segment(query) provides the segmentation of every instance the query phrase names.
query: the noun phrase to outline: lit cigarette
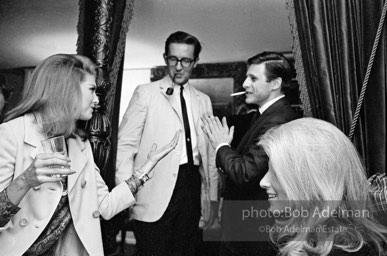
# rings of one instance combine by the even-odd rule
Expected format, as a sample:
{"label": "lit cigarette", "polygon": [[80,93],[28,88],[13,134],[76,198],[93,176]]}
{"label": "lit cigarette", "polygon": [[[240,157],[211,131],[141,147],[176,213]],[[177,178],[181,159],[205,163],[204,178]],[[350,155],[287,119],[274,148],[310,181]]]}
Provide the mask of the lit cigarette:
{"label": "lit cigarette", "polygon": [[242,95],[246,93],[246,91],[241,91],[243,92],[238,92],[230,94],[230,96],[234,97],[235,96]]}

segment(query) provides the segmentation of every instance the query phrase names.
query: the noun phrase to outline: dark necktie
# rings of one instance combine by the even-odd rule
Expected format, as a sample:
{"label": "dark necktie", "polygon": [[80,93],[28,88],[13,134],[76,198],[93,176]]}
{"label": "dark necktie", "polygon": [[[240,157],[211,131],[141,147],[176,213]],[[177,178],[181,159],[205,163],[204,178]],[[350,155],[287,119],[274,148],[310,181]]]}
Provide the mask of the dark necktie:
{"label": "dark necktie", "polygon": [[184,126],[186,141],[186,149],[187,153],[188,163],[189,164],[193,165],[193,157],[191,140],[190,129],[188,117],[187,112],[186,103],[183,95],[183,91],[184,87],[182,86],[181,85],[180,98],[182,111]]}

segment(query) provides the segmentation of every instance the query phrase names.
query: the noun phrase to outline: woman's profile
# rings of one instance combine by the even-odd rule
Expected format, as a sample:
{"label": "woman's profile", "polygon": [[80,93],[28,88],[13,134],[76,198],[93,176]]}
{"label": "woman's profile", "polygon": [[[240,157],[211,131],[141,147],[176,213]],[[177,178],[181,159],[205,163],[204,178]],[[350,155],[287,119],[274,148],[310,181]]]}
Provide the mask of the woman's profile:
{"label": "woman's profile", "polygon": [[259,143],[269,158],[269,170],[260,182],[260,186],[266,190],[269,200],[271,212],[283,213],[286,209],[287,216],[279,215],[270,238],[278,247],[280,255],[386,255],[386,228],[375,221],[373,217],[373,206],[369,196],[369,186],[363,164],[353,144],[340,130],[330,123],[321,120],[310,118],[302,118],[269,130],[262,138]]}
{"label": "woman's profile", "polygon": [[[29,83],[24,90],[21,102],[6,115],[5,121],[0,127],[0,250],[2,255],[103,255],[100,218],[109,219],[116,214],[134,204],[136,192],[149,177],[149,173],[155,164],[177,145],[179,130],[169,144],[157,150],[154,144],[141,169],[136,171],[129,179],[109,191],[94,161],[90,142],[76,126],[77,120],[89,120],[98,101],[95,91],[97,70],[96,66],[90,59],[79,55],[57,54],[47,58],[36,67]],[[45,153],[40,141],[64,135],[67,146],[68,155],[56,153]],[[67,189],[67,193],[63,193]]]}

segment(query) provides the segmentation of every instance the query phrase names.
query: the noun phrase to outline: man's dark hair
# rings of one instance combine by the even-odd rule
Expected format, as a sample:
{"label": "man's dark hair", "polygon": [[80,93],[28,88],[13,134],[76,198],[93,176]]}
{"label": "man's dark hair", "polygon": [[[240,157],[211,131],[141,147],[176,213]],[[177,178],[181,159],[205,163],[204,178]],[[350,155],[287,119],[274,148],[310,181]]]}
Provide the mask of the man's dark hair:
{"label": "man's dark hair", "polygon": [[282,79],[281,90],[285,89],[284,87],[288,85],[292,77],[292,69],[288,61],[282,54],[274,52],[263,52],[259,54],[248,59],[248,66],[255,64],[260,64],[265,63],[265,74],[268,81],[269,82],[275,79],[280,77]]}
{"label": "man's dark hair", "polygon": [[165,54],[168,55],[169,47],[170,44],[175,43],[180,43],[184,44],[193,45],[194,47],[194,58],[196,59],[198,58],[201,51],[202,47],[198,39],[194,36],[182,31],[178,31],[173,33],[167,38],[167,39],[165,43]]}

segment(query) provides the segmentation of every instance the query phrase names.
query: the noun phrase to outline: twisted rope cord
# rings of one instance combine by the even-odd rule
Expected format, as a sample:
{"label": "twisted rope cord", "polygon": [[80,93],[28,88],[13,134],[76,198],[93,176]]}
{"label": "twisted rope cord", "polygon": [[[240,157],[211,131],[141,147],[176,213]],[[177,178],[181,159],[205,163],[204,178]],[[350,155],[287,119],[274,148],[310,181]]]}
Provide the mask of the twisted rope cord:
{"label": "twisted rope cord", "polygon": [[360,112],[368,82],[370,73],[372,68],[379,41],[383,26],[387,10],[387,1],[385,1],[377,32],[372,50],[367,68],[365,77],[363,83],[358,102],[355,112],[353,120],[351,126],[349,134],[349,139],[352,140]]}

